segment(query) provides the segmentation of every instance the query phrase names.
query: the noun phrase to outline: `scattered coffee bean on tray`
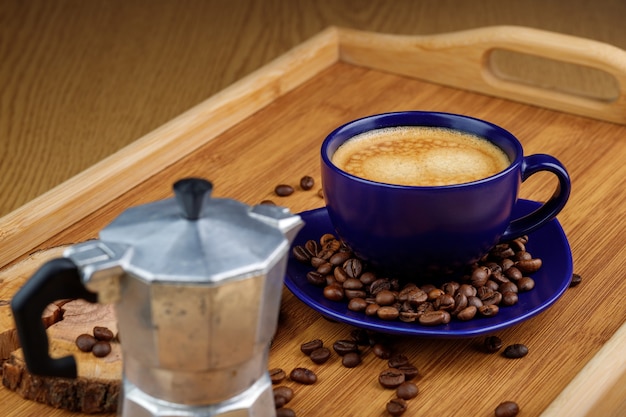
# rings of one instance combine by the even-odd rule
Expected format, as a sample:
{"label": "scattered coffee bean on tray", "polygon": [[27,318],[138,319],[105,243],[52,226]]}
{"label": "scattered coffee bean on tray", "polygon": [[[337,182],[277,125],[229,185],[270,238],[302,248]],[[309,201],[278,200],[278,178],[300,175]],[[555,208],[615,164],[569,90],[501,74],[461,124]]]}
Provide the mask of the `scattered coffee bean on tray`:
{"label": "scattered coffee bean on tray", "polygon": [[579,285],[582,281],[582,279],[581,275],[574,273],[572,276],[569,287],[575,287]]}
{"label": "scattered coffee bean on tray", "polygon": [[294,188],[291,186],[287,184],[280,184],[276,186],[274,191],[277,196],[284,197],[289,196],[294,193]]}
{"label": "scattered coffee bean on tray", "polygon": [[347,368],[353,368],[358,366],[361,362],[362,361],[360,353],[356,352],[349,352],[342,357],[342,365]]}
{"label": "scattered coffee bean on tray", "polygon": [[315,181],[313,177],[306,175],[300,179],[300,186],[302,189],[307,191],[313,188],[315,184]]}
{"label": "scattered coffee bean on tray", "polygon": [[109,329],[105,327],[101,326],[95,326],[93,329],[93,334],[96,339],[104,341],[111,341],[114,337],[114,336],[113,332]]}
{"label": "scattered coffee bean on tray", "polygon": [[317,380],[317,375],[311,370],[307,368],[299,367],[293,369],[290,374],[290,379],[295,382],[306,385],[310,385],[314,384]]}
{"label": "scattered coffee bean on tray", "polygon": [[484,339],[483,346],[484,350],[488,353],[494,353],[498,351],[502,348],[503,344],[502,340],[499,337],[495,336],[488,336]]}
{"label": "scattered coffee bean on tray", "polygon": [[510,359],[516,359],[521,358],[527,355],[529,351],[527,346],[523,344],[513,344],[506,347],[503,352],[503,356]]}
{"label": "scattered coffee bean on tray", "polygon": [[323,347],[323,341],[319,339],[315,339],[308,342],[302,343],[300,349],[305,355],[309,356],[315,350]]}
{"label": "scattered coffee bean on tray", "polygon": [[379,375],[378,381],[381,386],[388,389],[395,389],[401,385],[405,380],[405,376],[403,372],[394,368],[390,368],[382,371]]}
{"label": "scattered coffee bean on tray", "polygon": [[99,341],[94,344],[94,345],[92,349],[92,352],[94,356],[101,358],[107,356],[111,351],[112,350],[111,345],[108,341]]}
{"label": "scattered coffee bean on tray", "polygon": [[287,386],[282,385],[274,388],[273,391],[274,398],[275,400],[276,408],[282,407],[293,399],[294,393],[293,389]]}
{"label": "scattered coffee bean on tray", "polygon": [[312,361],[317,364],[322,364],[326,362],[327,362],[331,355],[331,350],[325,347],[321,347],[311,352],[309,356]]}
{"label": "scattered coffee bean on tray", "polygon": [[278,408],[276,411],[276,417],[296,417],[296,412],[289,408],[281,407],[283,408]]}
{"label": "scattered coffee bean on tray", "polygon": [[76,339],[76,344],[79,349],[80,350],[84,352],[91,352],[94,346],[97,342],[97,339],[91,335],[87,334],[80,334]]}
{"label": "scattered coffee bean on tray", "polygon": [[496,408],[494,413],[495,417],[513,417],[517,416],[519,412],[519,408],[518,404],[512,401],[506,401],[499,404]]}
{"label": "scattered coffee bean on tray", "polygon": [[405,400],[409,400],[414,398],[419,394],[419,390],[416,384],[412,382],[406,381],[399,385],[396,391],[396,395],[400,398]]}
{"label": "scattered coffee bean on tray", "polygon": [[262,205],[269,205],[274,206],[277,204],[273,201],[268,199],[264,200],[263,200],[259,203]]}
{"label": "scattered coffee bean on tray", "polygon": [[392,416],[401,416],[407,410],[408,406],[407,402],[401,398],[397,398],[390,400],[387,404],[386,409],[388,413]]}
{"label": "scattered coffee bean on tray", "polygon": [[272,384],[278,384],[282,382],[286,377],[286,375],[285,371],[281,368],[274,368],[269,370],[269,374]]}

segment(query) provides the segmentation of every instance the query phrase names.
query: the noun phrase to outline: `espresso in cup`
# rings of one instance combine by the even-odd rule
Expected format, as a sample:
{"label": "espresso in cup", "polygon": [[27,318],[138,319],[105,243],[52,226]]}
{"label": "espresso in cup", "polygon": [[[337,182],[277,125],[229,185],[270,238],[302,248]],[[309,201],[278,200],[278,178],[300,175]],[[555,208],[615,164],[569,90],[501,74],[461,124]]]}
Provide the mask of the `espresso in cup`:
{"label": "espresso in cup", "polygon": [[416,126],[400,126],[373,130],[356,135],[341,145],[332,156],[332,162],[339,168],[353,175],[369,180],[384,183],[412,186],[437,186],[459,184],[475,181],[494,175],[507,168],[511,162],[505,152],[488,140],[475,135],[447,128]]}
{"label": "espresso in cup", "polygon": [[[497,243],[530,233],[553,219],[565,205],[571,192],[568,172],[555,157],[544,154],[524,155],[521,143],[512,133],[490,122],[462,115],[436,112],[407,111],[378,114],[351,121],[330,132],[321,145],[321,173],[326,209],[336,233],[355,255],[379,270],[414,281],[433,282],[428,274],[452,271],[459,273],[486,254]],[[522,183],[532,175],[545,171],[554,174],[558,180],[553,196],[527,215],[515,217],[514,210]]]}

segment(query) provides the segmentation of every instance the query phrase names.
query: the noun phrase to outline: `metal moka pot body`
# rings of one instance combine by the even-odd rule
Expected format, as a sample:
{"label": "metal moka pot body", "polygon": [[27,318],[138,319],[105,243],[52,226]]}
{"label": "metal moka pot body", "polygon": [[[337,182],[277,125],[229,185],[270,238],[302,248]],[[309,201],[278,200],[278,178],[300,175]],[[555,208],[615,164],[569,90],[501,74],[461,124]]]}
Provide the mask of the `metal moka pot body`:
{"label": "metal moka pot body", "polygon": [[[115,305],[124,363],[122,396],[119,413],[123,416],[270,416],[275,414],[271,384],[267,371],[269,346],[276,329],[289,245],[302,225],[300,217],[283,208],[265,205],[251,207],[233,200],[210,198],[211,184],[203,180],[187,179],[175,183],[175,198],[128,209],[99,233],[99,238],[70,247],[58,262],[68,271],[51,275],[78,277],[80,282],[65,286],[84,292],[77,297]],[[20,338],[28,332],[34,318],[22,314],[44,290],[37,282],[44,281],[51,288],[55,279],[37,278],[50,275],[45,264],[14,297],[13,305]],[[27,334],[24,339],[26,364],[31,372],[47,375],[72,376],[77,371],[72,357],[63,359],[74,364],[64,366],[38,351],[27,354],[30,338]]]}

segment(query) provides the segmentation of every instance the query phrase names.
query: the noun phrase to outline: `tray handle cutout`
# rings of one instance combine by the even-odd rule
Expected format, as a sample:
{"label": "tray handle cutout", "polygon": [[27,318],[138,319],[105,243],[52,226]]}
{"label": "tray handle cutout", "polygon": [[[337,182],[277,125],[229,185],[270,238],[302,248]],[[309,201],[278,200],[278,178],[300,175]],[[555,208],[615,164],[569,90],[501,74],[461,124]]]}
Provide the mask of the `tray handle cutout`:
{"label": "tray handle cutout", "polygon": [[626,124],[626,50],[597,41],[538,29],[515,26],[494,26],[449,33],[423,36],[382,34],[338,28],[341,60],[350,63],[436,83],[611,122]]}

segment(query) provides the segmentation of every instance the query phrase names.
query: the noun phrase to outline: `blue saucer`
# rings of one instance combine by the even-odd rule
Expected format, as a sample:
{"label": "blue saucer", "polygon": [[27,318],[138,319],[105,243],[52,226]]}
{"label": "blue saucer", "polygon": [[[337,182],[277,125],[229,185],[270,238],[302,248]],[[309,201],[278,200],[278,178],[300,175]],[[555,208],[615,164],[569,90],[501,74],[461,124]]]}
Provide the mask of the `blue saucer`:
{"label": "blue saucer", "polygon": [[[325,298],[320,287],[313,286],[306,281],[306,274],[313,268],[296,260],[290,252],[285,280],[285,284],[293,294],[308,306],[330,319],[377,332],[395,334],[426,337],[453,338],[472,337],[492,333],[527,320],[545,310],[561,297],[570,284],[573,271],[573,263],[570,247],[561,225],[556,219],[529,235],[527,250],[535,256],[541,258],[543,262],[542,268],[532,276],[535,281],[535,288],[531,291],[519,294],[519,301],[515,306],[501,307],[498,315],[490,318],[477,318],[464,322],[453,319],[449,324],[430,327],[423,326],[417,323],[407,323],[399,321],[386,321],[347,309],[347,302],[334,302]],[[305,225],[291,246],[303,245],[309,239],[318,240],[323,233],[335,233],[325,207],[300,213]],[[528,200],[518,200],[512,216],[516,217],[528,213],[538,207],[539,203]]]}

